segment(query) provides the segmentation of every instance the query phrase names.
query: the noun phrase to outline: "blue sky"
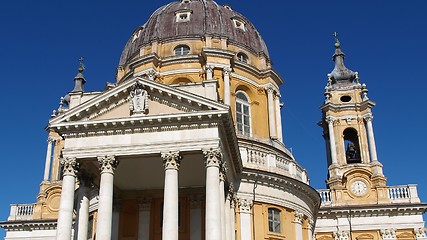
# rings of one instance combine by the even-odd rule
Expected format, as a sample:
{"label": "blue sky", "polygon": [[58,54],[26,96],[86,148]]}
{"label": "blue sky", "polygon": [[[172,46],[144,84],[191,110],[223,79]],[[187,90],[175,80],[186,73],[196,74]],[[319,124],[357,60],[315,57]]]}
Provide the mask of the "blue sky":
{"label": "blue sky", "polygon": [[[332,55],[334,50],[332,32],[338,31],[342,49],[346,54],[346,67],[359,72],[360,81],[366,83],[369,90],[369,97],[378,104],[374,109],[374,128],[379,160],[383,163],[388,185],[418,184],[418,191],[423,202],[427,201],[426,165],[427,131],[425,125],[427,117],[426,99],[427,79],[425,72],[427,61],[426,1],[416,0],[404,3],[400,1],[317,1],[259,1],[217,0],[219,4],[227,4],[251,20],[263,37],[268,46],[274,69],[285,79],[285,84],[281,86],[282,100],[285,104],[282,113],[285,144],[292,150],[297,161],[308,171],[312,187],[325,188],[326,173],[325,146],[322,136],[322,130],[316,124],[321,118],[320,106],[324,100],[323,91],[327,81],[327,75],[333,68]],[[135,28],[145,22],[153,11],[170,1],[166,0],[114,2],[110,1],[28,1],[3,1],[0,8],[0,63],[2,93],[0,97],[2,134],[0,179],[3,189],[0,193],[0,221],[6,220],[9,213],[9,203],[35,203],[43,173],[47,133],[44,129],[53,110],[58,107],[59,98],[73,89],[73,78],[77,72],[79,57],[85,56],[86,91],[102,90],[107,82],[115,82],[115,72],[122,49]]]}

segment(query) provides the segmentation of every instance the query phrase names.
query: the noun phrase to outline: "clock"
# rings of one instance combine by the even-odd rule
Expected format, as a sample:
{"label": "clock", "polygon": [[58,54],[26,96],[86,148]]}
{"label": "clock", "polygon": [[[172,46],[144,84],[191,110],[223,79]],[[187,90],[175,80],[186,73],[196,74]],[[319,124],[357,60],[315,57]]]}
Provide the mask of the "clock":
{"label": "clock", "polygon": [[350,189],[353,194],[357,196],[362,196],[367,193],[368,187],[366,183],[364,181],[360,180],[356,180],[351,184],[351,188]]}

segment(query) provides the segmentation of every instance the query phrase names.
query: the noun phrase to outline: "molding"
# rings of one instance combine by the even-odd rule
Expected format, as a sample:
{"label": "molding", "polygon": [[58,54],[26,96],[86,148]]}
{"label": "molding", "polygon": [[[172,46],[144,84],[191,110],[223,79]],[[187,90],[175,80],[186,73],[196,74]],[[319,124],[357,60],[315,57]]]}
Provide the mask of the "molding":
{"label": "molding", "polygon": [[57,226],[57,219],[53,219],[49,220],[29,221],[20,221],[0,222],[0,227],[4,228],[7,231],[22,231],[43,230],[55,230]]}

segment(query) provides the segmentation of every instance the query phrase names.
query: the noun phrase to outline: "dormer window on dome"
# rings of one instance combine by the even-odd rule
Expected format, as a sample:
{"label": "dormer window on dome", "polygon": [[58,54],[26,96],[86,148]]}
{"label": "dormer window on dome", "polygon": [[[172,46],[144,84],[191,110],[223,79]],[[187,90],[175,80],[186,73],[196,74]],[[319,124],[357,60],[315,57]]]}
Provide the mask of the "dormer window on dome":
{"label": "dormer window on dome", "polygon": [[140,36],[141,32],[141,29],[138,30],[138,31],[133,34],[132,39],[132,43],[136,41]]}
{"label": "dormer window on dome", "polygon": [[227,10],[232,10],[231,6],[226,4],[225,6],[224,4],[224,8],[229,9]]}
{"label": "dormer window on dome", "polygon": [[240,51],[237,55],[237,58],[240,62],[249,63],[249,59],[247,55],[241,52]]}
{"label": "dormer window on dome", "polygon": [[186,45],[178,45],[178,46],[174,48],[174,55],[177,56],[188,55],[190,51],[190,47]]}
{"label": "dormer window on dome", "polygon": [[190,3],[192,1],[190,0],[182,0],[181,3]]}
{"label": "dormer window on dome", "polygon": [[233,24],[234,22],[234,27],[243,31],[246,31],[245,22],[243,20],[236,18],[232,18]]}
{"label": "dormer window on dome", "polygon": [[191,10],[184,9],[186,10],[180,10],[176,12],[175,11],[176,18],[176,22],[186,22],[190,21],[190,17],[192,12]]}

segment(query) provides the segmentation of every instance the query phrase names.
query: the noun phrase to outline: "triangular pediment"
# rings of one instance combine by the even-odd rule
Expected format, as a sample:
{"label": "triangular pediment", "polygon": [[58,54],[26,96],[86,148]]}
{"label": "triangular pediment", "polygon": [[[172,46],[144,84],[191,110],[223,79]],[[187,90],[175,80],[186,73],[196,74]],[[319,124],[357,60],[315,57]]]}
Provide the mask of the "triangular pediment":
{"label": "triangular pediment", "polygon": [[57,126],[74,124],[84,124],[94,122],[101,123],[105,121],[121,121],[148,120],[176,117],[185,118],[187,115],[196,117],[199,114],[205,115],[211,113],[228,113],[229,107],[215,101],[181,90],[145,79],[137,77],[105,91],[94,97],[66,111],[51,119],[49,123],[50,126]]}

